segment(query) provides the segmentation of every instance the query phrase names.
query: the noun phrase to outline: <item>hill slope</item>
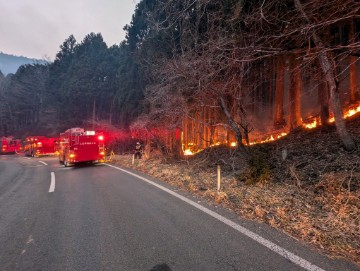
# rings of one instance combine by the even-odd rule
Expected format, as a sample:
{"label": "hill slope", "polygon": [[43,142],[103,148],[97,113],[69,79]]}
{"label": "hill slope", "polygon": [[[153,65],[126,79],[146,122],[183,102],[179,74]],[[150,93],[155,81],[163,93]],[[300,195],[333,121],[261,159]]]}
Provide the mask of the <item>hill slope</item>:
{"label": "hill slope", "polygon": [[5,76],[10,73],[11,73],[15,74],[17,70],[21,65],[28,64],[34,64],[36,63],[41,64],[45,64],[48,62],[44,60],[33,59],[21,56],[17,56],[11,55],[1,52],[0,53],[0,70],[3,74]]}

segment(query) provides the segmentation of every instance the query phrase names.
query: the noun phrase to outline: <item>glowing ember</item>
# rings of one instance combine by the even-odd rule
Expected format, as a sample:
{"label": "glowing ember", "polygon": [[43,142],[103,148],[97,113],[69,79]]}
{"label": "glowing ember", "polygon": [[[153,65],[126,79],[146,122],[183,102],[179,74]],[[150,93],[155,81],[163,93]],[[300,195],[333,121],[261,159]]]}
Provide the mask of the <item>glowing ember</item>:
{"label": "glowing ember", "polygon": [[190,155],[194,155],[194,154],[190,149],[186,149],[185,151],[184,149],[184,155],[187,155],[185,156]]}
{"label": "glowing ember", "polygon": [[221,142],[217,142],[209,146],[210,147],[218,146],[222,144]]}
{"label": "glowing ember", "polygon": [[318,125],[318,120],[315,116],[313,120],[311,121],[313,122],[307,123],[303,123],[303,127],[307,128],[308,129],[312,129],[317,127]]}
{"label": "glowing ember", "polygon": [[281,134],[277,135],[277,139],[278,139],[287,135],[287,133],[283,132]]}
{"label": "glowing ember", "polygon": [[230,146],[232,147],[236,147],[237,146],[237,142],[231,142]]}

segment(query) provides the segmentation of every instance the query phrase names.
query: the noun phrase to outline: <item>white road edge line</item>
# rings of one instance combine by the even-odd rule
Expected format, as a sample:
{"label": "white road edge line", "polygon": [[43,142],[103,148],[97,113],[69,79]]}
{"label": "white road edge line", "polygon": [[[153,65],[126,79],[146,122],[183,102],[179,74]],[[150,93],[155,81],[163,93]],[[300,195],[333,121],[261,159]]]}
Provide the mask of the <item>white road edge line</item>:
{"label": "white road edge line", "polygon": [[42,161],[37,161],[45,165],[49,165],[48,164]]}
{"label": "white road edge line", "polygon": [[162,190],[183,201],[204,212],[220,221],[264,246],[283,257],[289,260],[299,266],[307,270],[312,271],[325,271],[325,270],[317,266],[285,249],[268,240],[257,234],[245,228],[207,208],[197,203],[196,203],[181,195],[156,183],[136,174],[126,170],[106,163],[103,163],[108,166],[124,172],[140,179]]}
{"label": "white road edge line", "polygon": [[54,172],[51,172],[51,182],[49,190],[49,193],[51,193],[55,191],[55,176]]}

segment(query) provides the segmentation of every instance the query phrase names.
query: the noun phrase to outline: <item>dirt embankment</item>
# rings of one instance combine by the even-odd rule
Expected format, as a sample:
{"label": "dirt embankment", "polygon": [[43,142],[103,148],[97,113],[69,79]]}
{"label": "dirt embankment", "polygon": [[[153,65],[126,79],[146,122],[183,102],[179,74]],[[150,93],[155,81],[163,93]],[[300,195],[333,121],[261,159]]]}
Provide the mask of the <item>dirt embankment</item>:
{"label": "dirt embankment", "polygon": [[[245,161],[243,155],[238,155],[232,150],[221,147],[209,149],[193,157],[180,161],[166,161],[159,159],[152,159],[137,161],[133,165],[131,155],[118,155],[114,157],[112,163],[127,167],[136,169],[183,189],[204,197],[225,207],[234,210],[239,216],[264,222],[282,230],[293,237],[311,244],[328,255],[335,257],[343,257],[353,261],[360,265],[360,118],[347,121],[348,129],[358,145],[356,151],[348,152],[342,148],[334,127],[327,127],[310,131],[299,130],[278,141],[250,148],[253,157]],[[221,164],[222,174],[221,192],[216,194],[216,186],[217,180],[216,169],[218,164]]]}

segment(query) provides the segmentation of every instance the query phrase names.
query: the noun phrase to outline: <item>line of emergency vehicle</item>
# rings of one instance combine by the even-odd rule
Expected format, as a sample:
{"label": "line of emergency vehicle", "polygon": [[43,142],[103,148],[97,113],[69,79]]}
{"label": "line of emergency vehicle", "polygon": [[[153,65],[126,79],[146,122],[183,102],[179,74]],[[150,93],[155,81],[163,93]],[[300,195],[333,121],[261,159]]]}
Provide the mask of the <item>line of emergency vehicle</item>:
{"label": "line of emergency vehicle", "polygon": [[15,139],[12,137],[1,137],[0,140],[0,154],[13,154],[21,150],[22,146],[21,145],[21,140],[19,139]]}
{"label": "line of emergency vehicle", "polygon": [[71,128],[60,134],[58,150],[59,154],[59,162],[65,165],[65,167],[76,164],[84,162],[88,162],[95,163],[103,161],[105,156],[105,152],[104,137],[102,133],[98,133],[94,131],[86,131],[82,128]]}
{"label": "line of emergency vehicle", "polygon": [[24,151],[25,155],[27,156],[36,157],[48,155],[54,155],[56,151],[55,147],[58,140],[58,138],[49,138],[45,136],[30,136],[25,138]]}

